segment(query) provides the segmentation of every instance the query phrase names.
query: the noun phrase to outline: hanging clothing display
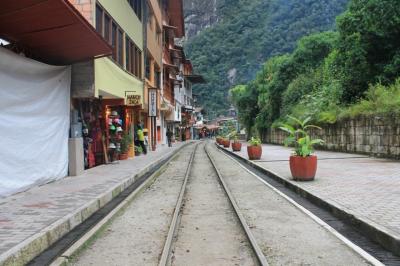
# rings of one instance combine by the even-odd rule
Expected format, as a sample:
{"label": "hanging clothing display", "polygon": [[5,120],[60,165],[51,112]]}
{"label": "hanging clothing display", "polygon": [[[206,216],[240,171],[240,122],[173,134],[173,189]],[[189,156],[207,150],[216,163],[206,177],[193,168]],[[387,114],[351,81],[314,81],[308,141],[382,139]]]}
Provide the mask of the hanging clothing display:
{"label": "hanging clothing display", "polygon": [[42,184],[65,177],[68,173],[68,150],[70,102],[70,88],[71,72],[70,67],[51,66],[20,56],[0,46],[0,130],[1,134],[0,143],[0,197],[9,195],[26,189],[32,186]]}

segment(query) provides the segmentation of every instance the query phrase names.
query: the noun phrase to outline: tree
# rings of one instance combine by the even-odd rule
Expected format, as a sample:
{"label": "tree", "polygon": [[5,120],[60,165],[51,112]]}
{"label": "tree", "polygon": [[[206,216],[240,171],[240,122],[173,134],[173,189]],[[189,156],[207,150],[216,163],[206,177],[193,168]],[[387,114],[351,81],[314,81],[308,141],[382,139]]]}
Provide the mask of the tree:
{"label": "tree", "polygon": [[398,0],[353,0],[345,13],[337,19],[337,24],[339,32],[338,53],[339,51],[338,62],[341,68],[342,84],[344,91],[342,100],[347,103],[351,103],[356,101],[363,96],[370,83],[382,82],[384,84],[388,84],[394,81],[400,74],[400,11]]}

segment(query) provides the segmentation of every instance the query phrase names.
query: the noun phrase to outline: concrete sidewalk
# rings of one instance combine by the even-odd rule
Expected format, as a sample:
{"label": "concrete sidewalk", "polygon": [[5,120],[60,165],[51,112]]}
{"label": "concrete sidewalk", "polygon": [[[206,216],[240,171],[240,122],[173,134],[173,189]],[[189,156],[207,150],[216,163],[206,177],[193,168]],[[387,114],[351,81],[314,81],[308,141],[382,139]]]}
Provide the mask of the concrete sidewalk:
{"label": "concrete sidewalk", "polygon": [[183,147],[185,143],[176,143],[173,148],[159,147],[156,152],[149,152],[147,156],[141,156],[114,164],[100,166],[87,170],[83,175],[76,177],[68,177],[61,180],[38,187],[33,188],[29,190],[0,200],[0,265],[23,265],[39,254],[76,226],[89,217],[100,208],[112,200],[113,198],[156,165],[176,152]]}
{"label": "concrete sidewalk", "polygon": [[[297,182],[292,180],[288,159],[291,153],[291,149],[275,145],[263,145],[263,154],[261,160],[252,162],[297,190],[305,195],[317,198],[323,203],[327,203],[332,209],[346,215],[346,218],[355,219],[377,240],[387,248],[399,254],[400,250],[400,162],[391,160],[372,158],[356,154],[351,154],[322,151],[315,152],[319,159],[316,179],[312,182]],[[247,148],[244,142],[241,152],[235,154],[247,160]]]}

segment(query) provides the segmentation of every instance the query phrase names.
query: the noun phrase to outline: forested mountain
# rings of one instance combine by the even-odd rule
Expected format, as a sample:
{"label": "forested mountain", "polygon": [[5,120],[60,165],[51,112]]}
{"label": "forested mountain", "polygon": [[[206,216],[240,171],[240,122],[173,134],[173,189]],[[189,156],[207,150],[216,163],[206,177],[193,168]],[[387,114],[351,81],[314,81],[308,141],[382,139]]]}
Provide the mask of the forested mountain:
{"label": "forested mountain", "polygon": [[[188,56],[192,59],[193,64],[197,72],[203,74],[208,83],[196,86],[195,91],[200,97],[200,103],[208,109],[210,115],[223,114],[230,104],[228,100],[229,89],[237,84],[243,84],[255,78],[256,74],[267,59],[274,56],[292,52],[296,46],[296,42],[303,36],[332,29],[334,28],[336,16],[345,10],[348,0],[201,0],[185,0],[185,6],[186,18],[194,17],[200,20],[191,24],[199,25],[198,30],[193,33],[185,45]],[[209,8],[210,16],[203,12],[208,8],[203,8],[196,14],[196,5],[202,5]],[[199,33],[199,29],[204,29]]]}
{"label": "forested mountain", "polygon": [[351,0],[347,10],[337,18],[335,31],[328,31],[305,36],[298,41],[295,49],[292,53],[271,57],[266,62],[257,74],[256,78],[245,84],[234,87],[231,91],[233,100],[239,111],[239,118],[248,131],[261,134],[273,125],[277,125],[289,115],[300,117],[311,117],[315,123],[333,123],[341,119],[350,117],[374,115],[387,115],[396,116],[400,115],[400,8],[397,0]]}

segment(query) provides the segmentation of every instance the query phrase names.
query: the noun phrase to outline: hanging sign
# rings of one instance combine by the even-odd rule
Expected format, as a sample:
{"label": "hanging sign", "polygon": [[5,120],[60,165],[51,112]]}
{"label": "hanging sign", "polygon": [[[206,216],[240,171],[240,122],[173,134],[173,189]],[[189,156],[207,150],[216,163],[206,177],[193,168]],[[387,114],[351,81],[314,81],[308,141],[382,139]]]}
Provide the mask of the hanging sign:
{"label": "hanging sign", "polygon": [[141,95],[138,95],[137,92],[133,91],[125,91],[125,104],[128,106],[134,106],[141,105]]}
{"label": "hanging sign", "polygon": [[149,103],[148,109],[149,107],[148,112],[149,112],[148,115],[150,117],[157,117],[157,89],[150,89],[149,87],[149,98],[148,105]]}

